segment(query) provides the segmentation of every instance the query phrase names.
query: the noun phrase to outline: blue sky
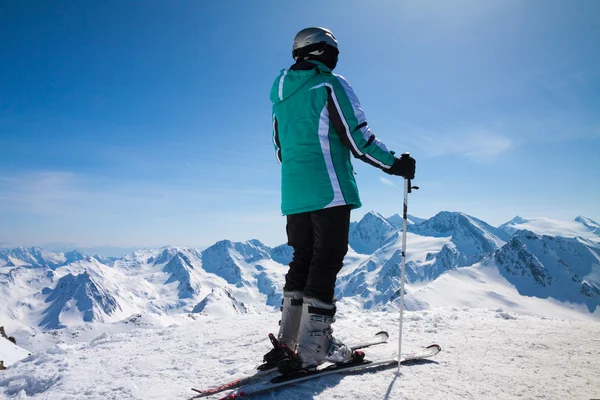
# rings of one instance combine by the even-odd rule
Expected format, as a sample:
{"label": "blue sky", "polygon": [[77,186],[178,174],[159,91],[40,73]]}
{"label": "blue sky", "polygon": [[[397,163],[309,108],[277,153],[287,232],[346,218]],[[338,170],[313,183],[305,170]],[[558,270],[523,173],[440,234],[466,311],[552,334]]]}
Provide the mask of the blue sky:
{"label": "blue sky", "polygon": [[[418,161],[416,181],[421,190],[410,197],[409,212],[427,218],[442,210],[464,211],[497,226],[517,215],[571,219],[580,214],[600,221],[600,2],[543,0],[487,2],[475,1],[314,1],[292,2],[266,1],[129,1],[7,1],[0,6],[0,221],[0,246],[66,244],[84,247],[101,246],[209,245],[220,239],[245,240],[256,237],[271,245],[285,242],[285,222],[279,211],[279,167],[272,152],[269,89],[280,69],[291,65],[291,43],[296,31],[308,26],[326,26],[334,32],[340,42],[340,61],[336,70],[350,81],[361,100],[373,132],[395,152],[410,151]],[[353,214],[355,220],[371,209],[389,216],[401,210],[402,182],[355,160],[364,207]]]}

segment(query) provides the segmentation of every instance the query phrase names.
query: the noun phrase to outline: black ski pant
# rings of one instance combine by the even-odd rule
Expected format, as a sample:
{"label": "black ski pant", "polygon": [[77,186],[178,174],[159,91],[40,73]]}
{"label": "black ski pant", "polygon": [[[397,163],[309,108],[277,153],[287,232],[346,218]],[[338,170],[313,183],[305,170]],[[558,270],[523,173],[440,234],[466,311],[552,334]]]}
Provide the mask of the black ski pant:
{"label": "black ski pant", "polygon": [[286,276],[285,291],[303,291],[305,296],[315,298],[331,303],[333,299],[337,274],[341,270],[344,258],[348,250],[348,241],[351,207],[347,206],[339,206],[311,212],[289,215],[287,217],[287,226],[288,244],[294,248],[293,259],[289,266],[289,270]]}

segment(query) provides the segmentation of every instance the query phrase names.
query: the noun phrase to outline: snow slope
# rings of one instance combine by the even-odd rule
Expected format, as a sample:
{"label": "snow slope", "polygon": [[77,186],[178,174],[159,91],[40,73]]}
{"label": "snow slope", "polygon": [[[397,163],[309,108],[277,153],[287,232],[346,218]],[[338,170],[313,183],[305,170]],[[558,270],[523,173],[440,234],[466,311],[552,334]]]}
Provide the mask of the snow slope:
{"label": "snow slope", "polygon": [[518,231],[508,244],[494,254],[493,259],[501,274],[516,287],[520,294],[527,296],[534,296],[540,298],[553,298],[564,303],[585,303],[590,312],[594,312],[600,303],[600,247],[599,243],[580,238],[569,238],[545,236],[540,236],[528,231]]}
{"label": "snow slope", "polygon": [[0,336],[0,361],[3,361],[5,367],[9,367],[15,363],[29,356],[31,353],[27,350],[16,345],[10,341]]}
{"label": "snow slope", "polygon": [[537,235],[528,231],[518,231],[508,243],[476,264],[446,272],[438,278],[415,292],[408,291],[408,297],[433,307],[449,305],[471,307],[501,307],[514,311],[551,317],[559,315],[565,318],[572,318],[600,320],[600,247],[598,243],[581,238],[568,238]]}
{"label": "snow slope", "polygon": [[[276,399],[355,399],[359,400],[402,399],[512,399],[516,398],[567,399],[588,399],[600,397],[598,382],[600,361],[595,350],[599,343],[600,327],[598,323],[531,316],[494,309],[441,308],[405,313],[403,349],[408,353],[433,342],[442,345],[443,351],[428,362],[401,368],[402,374],[398,376],[395,368],[343,376],[330,376],[255,397],[259,400]],[[191,387],[207,388],[242,376],[260,361],[262,354],[270,348],[265,334],[276,329],[279,315],[272,313],[260,315],[249,314],[220,318],[195,314],[174,317],[166,328],[134,329],[127,332],[101,335],[87,343],[63,343],[36,354],[0,373],[0,395],[7,399],[84,399],[91,400],[122,399],[186,399],[192,396]],[[388,344],[368,349],[366,353],[370,358],[388,357],[397,350],[397,312],[353,312],[342,302],[335,327],[337,336],[348,343],[365,339],[381,329],[388,329],[391,336]]]}
{"label": "snow slope", "polygon": [[486,264],[479,264],[448,272],[433,282],[407,295],[408,301],[425,303],[430,307],[443,307],[451,304],[456,307],[479,308],[501,308],[505,311],[531,315],[536,315],[548,318],[561,318],[586,321],[600,321],[600,307],[596,309],[594,313],[590,313],[584,303],[570,303],[551,298],[543,298],[522,295],[514,285],[501,275],[496,265],[492,263]]}
{"label": "snow slope", "polygon": [[598,241],[600,241],[600,225],[591,219],[580,216],[572,221],[562,221],[544,217],[536,218],[523,218],[517,215],[515,218],[499,227],[501,229],[510,234],[512,234],[519,230],[527,230],[540,235],[571,237],[582,237]]}

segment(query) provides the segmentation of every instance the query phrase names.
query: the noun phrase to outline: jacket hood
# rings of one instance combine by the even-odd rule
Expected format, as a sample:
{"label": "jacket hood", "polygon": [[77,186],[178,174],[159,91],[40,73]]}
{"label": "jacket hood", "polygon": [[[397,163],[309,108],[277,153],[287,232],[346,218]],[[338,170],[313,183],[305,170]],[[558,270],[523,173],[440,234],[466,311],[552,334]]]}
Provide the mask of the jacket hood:
{"label": "jacket hood", "polygon": [[315,68],[307,70],[283,69],[275,80],[271,89],[270,98],[273,103],[279,103],[284,101],[290,97],[295,93],[309,81],[319,73],[331,73],[330,69],[318,62],[312,61],[311,62],[317,65]]}

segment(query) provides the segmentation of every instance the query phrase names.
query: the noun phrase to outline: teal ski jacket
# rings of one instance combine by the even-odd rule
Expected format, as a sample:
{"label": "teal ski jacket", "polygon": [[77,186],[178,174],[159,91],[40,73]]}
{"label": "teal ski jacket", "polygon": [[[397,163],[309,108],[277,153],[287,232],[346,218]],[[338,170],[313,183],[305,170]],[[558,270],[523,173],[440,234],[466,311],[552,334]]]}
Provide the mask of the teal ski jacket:
{"label": "teal ski jacket", "polygon": [[394,157],[382,142],[371,133],[357,97],[350,85],[342,76],[333,74],[329,68],[316,61],[303,61],[287,69],[283,69],[273,84],[270,96],[272,103],[273,141],[277,159],[281,164],[282,213],[286,215],[295,214],[344,205],[356,208],[361,206],[350,155],[386,171],[394,164]]}

